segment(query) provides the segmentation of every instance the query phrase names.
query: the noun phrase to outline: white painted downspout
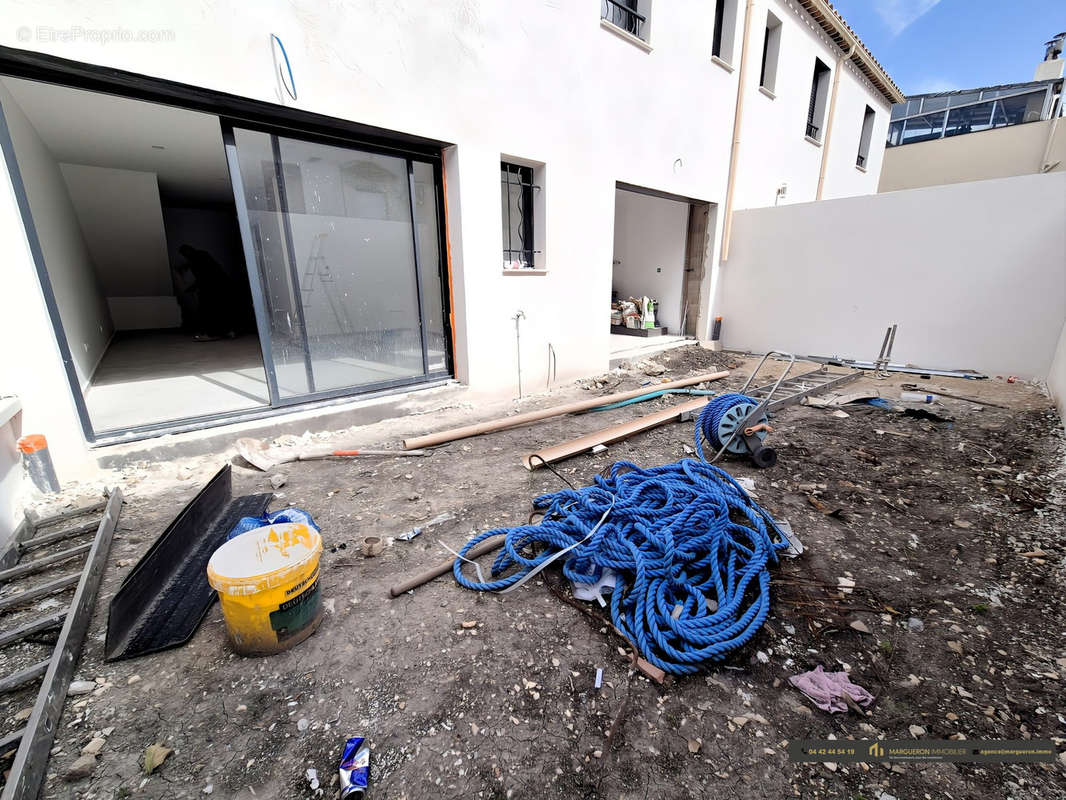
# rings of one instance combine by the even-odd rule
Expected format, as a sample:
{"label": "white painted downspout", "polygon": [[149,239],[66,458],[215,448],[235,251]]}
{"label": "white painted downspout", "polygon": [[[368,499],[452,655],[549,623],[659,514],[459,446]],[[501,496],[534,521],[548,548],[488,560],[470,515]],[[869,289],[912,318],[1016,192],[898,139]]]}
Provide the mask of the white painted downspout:
{"label": "white painted downspout", "polygon": [[723,232],[720,261],[727,261],[729,252],[731,235],[735,185],[741,137],[741,126],[743,114],[743,102],[746,86],[751,19],[754,0],[746,0],[741,55],[738,76],[738,84],[733,131],[733,140],[731,149],[723,225]]}
{"label": "white painted downspout", "polygon": [[816,200],[822,200],[825,177],[827,169],[831,138],[832,134],[838,90],[843,63],[851,57],[854,52],[856,44],[855,40],[849,36],[850,40],[849,49],[838,57],[835,69],[824,142],[816,194]]}

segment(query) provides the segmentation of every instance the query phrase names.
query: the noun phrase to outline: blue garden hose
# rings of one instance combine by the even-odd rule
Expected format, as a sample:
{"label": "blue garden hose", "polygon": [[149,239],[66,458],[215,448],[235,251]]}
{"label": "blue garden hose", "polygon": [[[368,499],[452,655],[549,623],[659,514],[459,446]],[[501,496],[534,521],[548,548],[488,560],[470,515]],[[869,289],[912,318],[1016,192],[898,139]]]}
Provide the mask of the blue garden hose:
{"label": "blue garden hose", "polygon": [[[607,477],[596,476],[594,485],[580,490],[565,490],[535,498],[533,506],[544,513],[541,523],[487,531],[466,543],[452,569],[461,586],[480,591],[502,591],[520,582],[568,547],[562,574],[578,583],[597,583],[605,567],[617,573],[611,600],[611,621],[648,661],[671,674],[691,674],[707,663],[722,660],[753,637],[769,612],[769,565],[788,544],[772,520],[726,472],[703,461],[687,460],[644,470],[629,462],[616,462]],[[463,561],[472,547],[496,534],[506,534],[505,542],[493,565],[490,580],[471,581],[462,571]]]}

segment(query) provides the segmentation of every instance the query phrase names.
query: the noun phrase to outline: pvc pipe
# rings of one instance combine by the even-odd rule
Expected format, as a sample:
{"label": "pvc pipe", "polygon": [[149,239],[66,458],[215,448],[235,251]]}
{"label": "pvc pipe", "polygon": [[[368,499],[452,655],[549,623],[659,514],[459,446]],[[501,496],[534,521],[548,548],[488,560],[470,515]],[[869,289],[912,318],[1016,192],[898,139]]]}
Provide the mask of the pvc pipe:
{"label": "pvc pipe", "polygon": [[743,99],[745,94],[752,9],[755,0],[746,0],[740,65],[738,75],[738,85],[733,130],[733,141],[731,149],[724,217],[722,242],[719,261],[727,261],[729,252],[731,236],[735,186],[741,138],[741,125],[743,117]]}
{"label": "pvc pipe", "polygon": [[403,446],[407,450],[429,447],[460,439],[511,428],[523,424],[590,409],[647,394],[651,391],[683,387],[716,380],[728,377],[730,371],[719,371],[661,384],[653,389],[643,387],[627,392],[604,396],[600,396],[559,406],[537,410],[496,420],[470,425],[435,433],[403,440]]}
{"label": "pvc pipe", "polygon": [[834,76],[827,121],[816,194],[816,200],[822,200],[825,177],[827,169],[837,99],[841,73],[844,61],[853,55],[855,48],[855,39],[848,35],[850,42],[849,49],[838,56]]}

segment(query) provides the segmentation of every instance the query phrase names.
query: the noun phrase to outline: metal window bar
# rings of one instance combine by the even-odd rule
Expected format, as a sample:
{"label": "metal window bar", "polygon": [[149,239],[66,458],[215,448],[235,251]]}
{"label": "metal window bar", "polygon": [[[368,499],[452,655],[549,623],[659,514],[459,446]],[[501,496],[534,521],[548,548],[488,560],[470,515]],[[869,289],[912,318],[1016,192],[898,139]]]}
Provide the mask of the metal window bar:
{"label": "metal window bar", "polygon": [[814,124],[818,101],[819,90],[823,74],[829,72],[829,69],[816,59],[814,69],[810,97],[806,130],[808,136],[817,140],[820,126]]}
{"label": "metal window bar", "polygon": [[806,127],[806,135],[813,139],[817,139],[820,128],[810,122],[807,122]]}
{"label": "metal window bar", "polygon": [[643,40],[643,27],[646,21],[646,17],[638,12],[636,6],[636,0],[631,0],[627,3],[623,0],[601,0],[601,18]]}
{"label": "metal window bar", "polygon": [[857,166],[862,167],[865,165],[866,157],[861,153],[857,155],[856,164]]}
{"label": "metal window bar", "polygon": [[[542,188],[534,183],[532,167],[518,165],[501,162],[501,186],[503,202],[506,208],[505,228],[503,240],[503,248],[504,260],[510,265],[516,261],[525,269],[535,269],[535,255],[541,251],[534,249],[534,205],[533,192]],[[513,203],[512,186],[517,189],[517,197]],[[514,206],[519,219],[513,219],[511,210]]]}

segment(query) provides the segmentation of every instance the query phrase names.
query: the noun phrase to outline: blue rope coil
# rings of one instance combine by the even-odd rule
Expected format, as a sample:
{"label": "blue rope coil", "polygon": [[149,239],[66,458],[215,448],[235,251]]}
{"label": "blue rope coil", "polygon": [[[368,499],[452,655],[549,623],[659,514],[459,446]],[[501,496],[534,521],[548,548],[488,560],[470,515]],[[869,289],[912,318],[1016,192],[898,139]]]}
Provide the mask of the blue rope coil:
{"label": "blue rope coil", "polygon": [[[563,563],[563,575],[577,583],[595,584],[608,567],[617,575],[610,605],[612,623],[648,661],[671,674],[691,674],[707,663],[722,660],[753,637],[769,612],[769,565],[788,544],[772,520],[725,471],[704,462],[686,458],[678,463],[644,469],[626,461],[614,463],[608,476],[597,475],[593,486],[576,490],[565,490],[535,498],[533,506],[543,512],[541,523],[487,531],[466,543],[452,569],[458,584],[480,591],[502,591],[524,580],[562,550],[571,548]],[[507,538],[491,569],[491,580],[471,580],[461,570],[467,553],[480,542],[501,532]]]}
{"label": "blue rope coil", "polygon": [[747,403],[758,405],[758,401],[748,396],[737,393],[728,393],[719,396],[708,402],[699,415],[695,429],[695,444],[697,453],[701,460],[706,460],[703,450],[703,439],[709,441],[716,451],[724,445],[719,436],[720,425],[727,412],[735,406]]}

